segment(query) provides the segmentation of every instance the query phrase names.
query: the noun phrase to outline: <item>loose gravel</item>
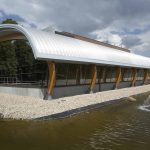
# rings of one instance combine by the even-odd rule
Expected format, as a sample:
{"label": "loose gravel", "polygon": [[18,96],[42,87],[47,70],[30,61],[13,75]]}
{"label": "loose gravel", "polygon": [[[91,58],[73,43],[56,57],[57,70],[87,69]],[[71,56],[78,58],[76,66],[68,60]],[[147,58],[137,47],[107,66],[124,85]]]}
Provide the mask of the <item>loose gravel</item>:
{"label": "loose gravel", "polygon": [[22,96],[12,95],[10,94],[0,93],[0,116],[3,116],[3,118],[20,119],[34,119],[55,114],[60,113],[79,108],[84,107],[95,104],[99,104],[105,102],[113,100],[117,100],[126,97],[143,93],[150,91],[150,85],[146,85],[142,86],[134,87],[113,90],[100,92],[91,94],[87,94],[74,96],[61,98],[49,101],[47,101],[40,99],[32,97]]}

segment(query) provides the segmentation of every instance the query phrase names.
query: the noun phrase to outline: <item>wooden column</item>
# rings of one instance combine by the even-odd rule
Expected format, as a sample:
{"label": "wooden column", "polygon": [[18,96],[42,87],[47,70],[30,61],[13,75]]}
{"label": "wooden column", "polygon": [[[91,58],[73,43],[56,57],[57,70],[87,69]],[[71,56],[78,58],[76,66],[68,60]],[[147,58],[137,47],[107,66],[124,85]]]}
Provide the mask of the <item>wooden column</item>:
{"label": "wooden column", "polygon": [[49,76],[48,85],[48,89],[47,93],[50,97],[51,96],[56,82],[56,76],[55,63],[53,62],[48,62],[48,66]]}
{"label": "wooden column", "polygon": [[96,65],[92,64],[94,65],[91,65],[92,78],[90,86],[90,92],[93,92],[94,87],[95,87],[97,75],[97,72]]}
{"label": "wooden column", "polygon": [[144,69],[144,77],[143,84],[146,84],[148,79],[148,69]]}
{"label": "wooden column", "polygon": [[116,77],[115,88],[117,89],[120,83],[122,76],[121,67],[117,67],[116,70]]}
{"label": "wooden column", "polygon": [[136,81],[137,77],[137,69],[136,68],[132,68],[132,81],[131,85],[134,86],[135,86]]}

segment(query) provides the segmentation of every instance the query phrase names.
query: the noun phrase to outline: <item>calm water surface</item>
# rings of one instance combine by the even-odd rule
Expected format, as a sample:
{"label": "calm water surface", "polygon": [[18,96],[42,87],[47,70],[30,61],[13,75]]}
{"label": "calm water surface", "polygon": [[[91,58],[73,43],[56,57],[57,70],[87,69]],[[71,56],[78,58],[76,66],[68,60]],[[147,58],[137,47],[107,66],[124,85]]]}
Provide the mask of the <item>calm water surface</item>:
{"label": "calm water surface", "polygon": [[73,117],[59,120],[45,121],[20,121],[4,120],[0,120],[0,150],[150,150],[150,112],[144,110],[138,109],[141,105],[146,97],[146,93],[144,96],[138,96],[139,101],[135,102],[131,102],[125,101],[110,105],[95,111],[88,113],[81,114]]}

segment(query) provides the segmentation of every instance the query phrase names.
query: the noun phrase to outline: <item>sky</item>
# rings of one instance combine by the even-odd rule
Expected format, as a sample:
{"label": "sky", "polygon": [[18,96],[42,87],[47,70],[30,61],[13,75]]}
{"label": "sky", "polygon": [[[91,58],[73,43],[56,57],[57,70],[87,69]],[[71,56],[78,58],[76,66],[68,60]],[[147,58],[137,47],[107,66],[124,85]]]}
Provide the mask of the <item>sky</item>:
{"label": "sky", "polygon": [[134,53],[150,57],[150,0],[0,0],[0,22],[5,19],[10,18],[14,19],[20,24],[27,27],[32,27],[42,29],[47,27],[51,27],[59,31],[65,31],[74,33],[89,37],[98,40],[102,41],[118,46],[124,47],[130,49]]}

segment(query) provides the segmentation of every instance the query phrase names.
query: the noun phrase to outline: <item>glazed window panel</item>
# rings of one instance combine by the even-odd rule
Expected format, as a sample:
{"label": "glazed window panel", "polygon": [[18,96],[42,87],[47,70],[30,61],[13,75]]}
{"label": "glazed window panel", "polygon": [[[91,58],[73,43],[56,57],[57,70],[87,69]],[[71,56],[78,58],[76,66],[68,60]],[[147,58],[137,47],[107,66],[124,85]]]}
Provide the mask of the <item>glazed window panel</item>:
{"label": "glazed window panel", "polygon": [[106,72],[106,80],[104,81],[109,82],[115,82],[116,74],[116,67],[107,67]]}
{"label": "glazed window panel", "polygon": [[80,66],[76,64],[70,64],[68,65],[67,78],[67,85],[75,85],[77,82],[77,76],[78,70]]}
{"label": "glazed window panel", "polygon": [[128,70],[129,69],[125,68],[124,69],[123,81],[128,81]]}
{"label": "glazed window panel", "polygon": [[102,67],[101,68],[100,81],[100,83],[104,83],[106,79],[106,77],[107,67],[104,66]]}
{"label": "glazed window panel", "polygon": [[110,82],[111,78],[111,72],[110,67],[107,67],[106,71],[106,75],[105,82]]}
{"label": "glazed window panel", "polygon": [[85,65],[81,65],[80,72],[80,84],[85,84],[85,82],[86,70]]}
{"label": "glazed window panel", "polygon": [[131,81],[132,79],[132,72],[131,68],[124,68],[124,72],[123,81]]}
{"label": "glazed window panel", "polygon": [[127,81],[132,81],[133,79],[133,70],[132,69],[128,69],[128,76]]}
{"label": "glazed window panel", "polygon": [[111,70],[111,82],[115,82],[116,80],[116,67],[112,67]]}
{"label": "glazed window panel", "polygon": [[86,84],[90,84],[91,83],[92,75],[92,70],[91,65],[87,65],[86,68],[86,73],[85,82]]}
{"label": "glazed window panel", "polygon": [[138,69],[137,72],[137,80],[143,80],[144,76],[144,69]]}
{"label": "glazed window panel", "polygon": [[100,83],[100,81],[102,77],[102,67],[101,66],[97,66],[97,76],[96,83]]}
{"label": "glazed window panel", "polygon": [[56,64],[56,86],[62,86],[66,85],[67,77],[68,70],[69,66],[69,64],[63,64],[60,63]]}
{"label": "glazed window panel", "polygon": [[132,76],[132,69],[130,69],[132,68],[128,69],[128,79],[126,80],[131,81],[132,81],[133,77]]}
{"label": "glazed window panel", "polygon": [[92,76],[92,72],[91,67],[90,65],[82,65],[80,71],[81,69],[81,74],[80,75],[81,79],[80,80],[80,84],[90,84]]}

